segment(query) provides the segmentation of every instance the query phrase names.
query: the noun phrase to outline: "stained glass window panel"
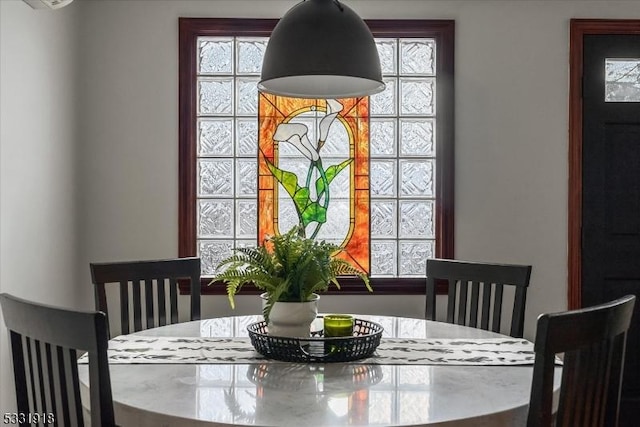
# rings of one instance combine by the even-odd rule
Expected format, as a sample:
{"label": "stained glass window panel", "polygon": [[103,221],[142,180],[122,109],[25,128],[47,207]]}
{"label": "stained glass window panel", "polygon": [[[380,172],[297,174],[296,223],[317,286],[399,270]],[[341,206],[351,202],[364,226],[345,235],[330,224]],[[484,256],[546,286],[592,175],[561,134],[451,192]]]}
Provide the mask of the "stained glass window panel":
{"label": "stained glass window panel", "polygon": [[[317,235],[317,239],[324,240],[339,245],[343,245],[346,237],[353,231],[351,225],[351,201],[347,198],[335,198],[331,200],[330,205],[327,210],[327,222]],[[337,219],[334,221],[330,221],[330,219]]]}
{"label": "stained glass window panel", "polygon": [[316,100],[287,98],[266,94],[259,94],[259,169],[258,240],[263,241],[266,236],[285,233],[293,226],[299,226],[303,228],[307,237],[329,241],[342,247],[341,257],[348,260],[365,272],[369,272],[369,193],[368,164],[368,98]]}

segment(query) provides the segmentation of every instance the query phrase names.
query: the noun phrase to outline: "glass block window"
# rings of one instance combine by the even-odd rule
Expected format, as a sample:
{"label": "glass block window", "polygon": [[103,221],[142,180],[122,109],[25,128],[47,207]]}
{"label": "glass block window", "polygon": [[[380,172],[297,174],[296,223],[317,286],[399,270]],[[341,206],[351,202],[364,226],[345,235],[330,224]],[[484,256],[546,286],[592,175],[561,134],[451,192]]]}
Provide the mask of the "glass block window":
{"label": "glass block window", "polygon": [[[257,244],[265,235],[286,231],[302,219],[284,184],[276,179],[269,165],[295,173],[306,185],[309,167],[294,144],[273,137],[279,123],[303,126],[310,140],[316,141],[330,115],[330,131],[339,137],[322,145],[323,168],[333,167],[334,175],[330,184],[330,203],[325,207],[325,199],[319,198],[321,207],[304,218],[307,235],[341,244],[352,261],[371,274],[374,291],[423,293],[427,257],[453,257],[453,21],[366,21],[376,39],[386,90],[370,97],[332,100],[308,100],[275,97],[257,92],[260,70],[269,35],[278,20],[180,18],[180,227],[179,256],[201,256],[204,281],[234,248]],[[309,188],[314,187],[315,196],[322,193],[318,175],[312,173]],[[362,286],[349,287],[348,279],[343,282],[343,290],[359,292]],[[336,220],[317,221],[324,213]],[[268,111],[272,106],[278,111],[270,116]]]}
{"label": "glass block window", "polygon": [[640,102],[640,59],[617,59],[607,58],[605,61],[605,102]]}
{"label": "glass block window", "polygon": [[437,116],[436,105],[437,88],[436,81],[436,44],[434,38],[386,38],[377,40],[386,90],[371,97],[370,123],[371,157],[371,254],[372,276],[400,277],[415,276],[425,277],[426,259],[435,256],[436,120]]}
{"label": "glass block window", "polygon": [[257,119],[258,93],[257,88],[262,60],[268,39],[264,37],[198,37],[197,42],[197,201],[197,254],[202,259],[203,275],[212,274],[217,264],[231,253],[233,248],[256,244],[257,228],[257,158],[258,125]]}

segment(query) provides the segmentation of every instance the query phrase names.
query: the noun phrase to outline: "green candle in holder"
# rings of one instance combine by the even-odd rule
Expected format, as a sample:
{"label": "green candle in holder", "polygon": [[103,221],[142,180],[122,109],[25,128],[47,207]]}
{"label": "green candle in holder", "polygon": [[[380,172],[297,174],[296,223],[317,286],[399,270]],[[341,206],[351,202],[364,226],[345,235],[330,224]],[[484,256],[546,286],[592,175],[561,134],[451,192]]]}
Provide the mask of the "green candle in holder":
{"label": "green candle in holder", "polygon": [[344,314],[331,314],[324,316],[324,337],[348,337],[353,335],[354,320],[353,316]]}

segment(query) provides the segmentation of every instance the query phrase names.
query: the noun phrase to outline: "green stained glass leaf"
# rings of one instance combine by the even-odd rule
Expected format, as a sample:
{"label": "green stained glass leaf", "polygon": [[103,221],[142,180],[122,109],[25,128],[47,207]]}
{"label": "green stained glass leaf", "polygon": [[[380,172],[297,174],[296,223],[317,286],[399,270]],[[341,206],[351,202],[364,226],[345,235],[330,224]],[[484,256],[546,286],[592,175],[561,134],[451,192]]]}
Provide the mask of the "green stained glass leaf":
{"label": "green stained glass leaf", "polygon": [[298,179],[297,175],[291,172],[280,169],[273,165],[268,159],[264,158],[268,167],[275,178],[280,182],[292,199],[296,207],[297,212],[302,213],[305,226],[314,221],[326,223],[326,208],[319,206],[317,202],[311,203],[310,196],[310,191],[308,187],[302,187],[298,185]]}
{"label": "green stained glass leaf", "polygon": [[325,223],[326,219],[327,209],[316,202],[312,202],[306,207],[302,213],[302,220],[305,227],[312,222],[317,222],[321,224]]}
{"label": "green stained glass leaf", "polygon": [[282,170],[277,167],[267,159],[265,158],[268,167],[272,174],[285,189],[290,196],[294,198],[296,193],[300,187],[297,185],[298,177],[293,173],[288,171]]}
{"label": "green stained glass leaf", "polygon": [[292,198],[297,208],[298,212],[302,212],[306,209],[310,202],[310,190],[306,187],[299,187]]}
{"label": "green stained glass leaf", "polygon": [[[330,166],[326,169],[325,174],[328,184],[330,184],[335,177],[353,161],[353,159],[347,159],[339,164]],[[324,193],[325,189],[325,184],[323,178],[318,178],[316,181],[316,191],[318,195],[318,199]]]}

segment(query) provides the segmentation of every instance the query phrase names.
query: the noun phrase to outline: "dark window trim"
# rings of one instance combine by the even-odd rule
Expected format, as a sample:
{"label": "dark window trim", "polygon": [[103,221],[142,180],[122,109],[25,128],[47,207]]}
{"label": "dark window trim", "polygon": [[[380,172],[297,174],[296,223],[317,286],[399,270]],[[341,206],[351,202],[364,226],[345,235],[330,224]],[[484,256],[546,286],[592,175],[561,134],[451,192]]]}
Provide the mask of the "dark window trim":
{"label": "dark window trim", "polygon": [[[202,36],[261,36],[268,37],[278,20],[274,19],[179,18],[179,257],[197,256],[196,242],[196,142],[195,125],[197,117],[196,106],[196,38]],[[365,20],[375,37],[422,37],[435,38],[437,45],[437,67],[436,74],[438,95],[436,101],[437,120],[436,125],[436,231],[436,258],[454,258],[454,42],[455,20]],[[375,295],[394,294],[425,294],[426,282],[425,278],[371,278]],[[349,278],[340,279],[342,294],[368,294],[360,281]],[[202,279],[202,294],[225,294],[227,289],[223,285],[208,286],[208,279]],[[258,293],[256,289],[249,286],[242,292],[247,294]],[[188,288],[181,286],[181,293],[188,293]],[[437,291],[446,289],[445,285]],[[329,293],[338,292],[332,289]]]}

